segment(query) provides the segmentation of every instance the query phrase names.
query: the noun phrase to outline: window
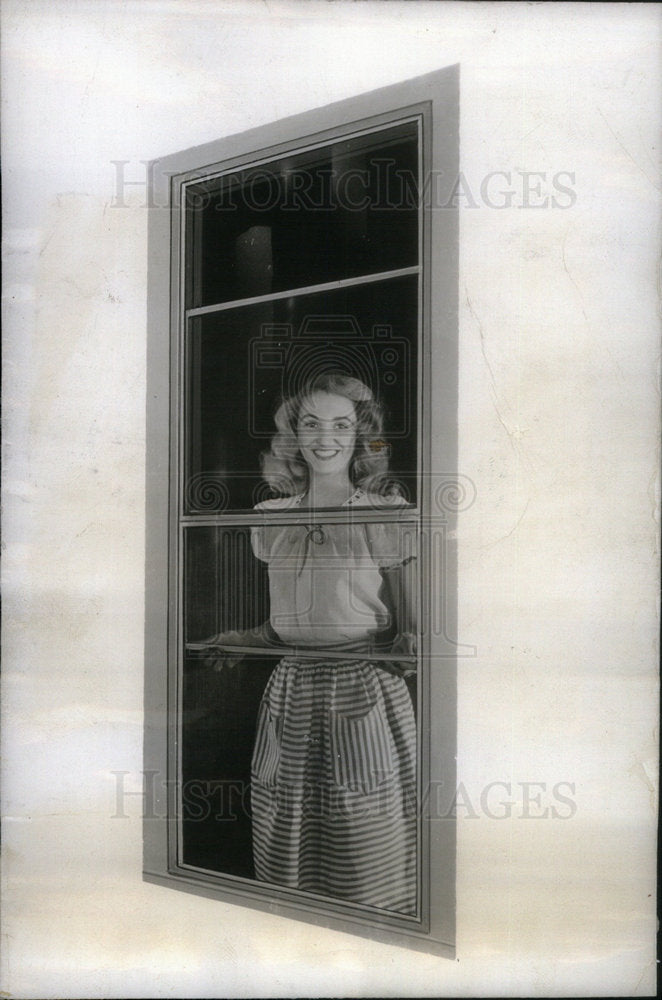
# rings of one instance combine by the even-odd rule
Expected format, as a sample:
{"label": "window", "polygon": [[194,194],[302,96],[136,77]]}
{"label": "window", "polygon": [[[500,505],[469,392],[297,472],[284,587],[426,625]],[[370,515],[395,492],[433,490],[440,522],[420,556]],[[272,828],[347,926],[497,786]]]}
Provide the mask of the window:
{"label": "window", "polygon": [[150,221],[150,252],[145,771],[154,801],[145,818],[145,878],[451,956],[454,938],[455,576],[451,535],[456,507],[457,214],[452,199],[452,178],[457,177],[457,72],[454,68],[168,158],[152,166],[157,186]]}

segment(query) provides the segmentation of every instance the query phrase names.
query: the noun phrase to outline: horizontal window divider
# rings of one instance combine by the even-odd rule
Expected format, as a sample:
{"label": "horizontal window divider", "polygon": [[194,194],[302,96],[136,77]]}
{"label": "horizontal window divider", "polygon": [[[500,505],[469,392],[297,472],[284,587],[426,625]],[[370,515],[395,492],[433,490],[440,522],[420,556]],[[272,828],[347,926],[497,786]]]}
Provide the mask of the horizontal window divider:
{"label": "horizontal window divider", "polygon": [[331,291],[420,274],[422,269],[418,264],[408,267],[343,279],[285,290],[277,292],[198,307],[186,310],[186,319],[244,307],[254,305],[262,304],[293,297]]}
{"label": "horizontal window divider", "polygon": [[262,512],[203,514],[191,514],[183,516],[180,520],[182,527],[232,527],[273,526],[290,524],[303,526],[317,524],[395,523],[417,524],[420,519],[420,513],[416,508],[384,509],[361,509],[353,508],[351,514],[335,510],[289,513],[284,511]]}
{"label": "horizontal window divider", "polygon": [[217,652],[236,654],[301,658],[306,659],[344,661],[349,660],[359,660],[377,663],[388,662],[395,662],[416,665],[418,661],[416,656],[389,652],[377,653],[358,650],[349,650],[340,651],[325,649],[312,649],[308,647],[284,646],[252,646],[207,642],[186,643],[186,654],[196,654],[213,655]]}

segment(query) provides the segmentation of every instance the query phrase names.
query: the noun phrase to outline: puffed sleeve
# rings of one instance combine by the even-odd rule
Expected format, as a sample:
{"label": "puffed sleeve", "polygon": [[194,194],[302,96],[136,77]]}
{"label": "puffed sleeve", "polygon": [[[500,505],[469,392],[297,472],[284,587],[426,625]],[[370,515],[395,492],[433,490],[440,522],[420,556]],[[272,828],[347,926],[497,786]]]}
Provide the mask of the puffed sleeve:
{"label": "puffed sleeve", "polygon": [[[270,559],[271,542],[273,541],[273,530],[269,528],[266,524],[251,526],[251,545],[253,552],[257,559],[268,563]],[[280,505],[271,499],[257,504],[254,509],[257,512],[261,512],[276,509]]]}
{"label": "puffed sleeve", "polygon": [[[267,563],[271,561],[274,550],[278,550],[283,534],[283,528],[266,523],[269,519],[265,517],[265,524],[251,526],[251,544],[253,552],[257,559]],[[257,512],[285,510],[293,506],[298,497],[286,497],[266,500],[259,503],[253,508]]]}
{"label": "puffed sleeve", "polygon": [[[251,529],[251,548],[256,559],[260,559],[263,562],[269,562],[269,530],[265,524],[254,525]],[[274,505],[272,500],[263,500],[262,503],[257,503],[253,509],[257,511],[270,510]]]}
{"label": "puffed sleeve", "polygon": [[[416,525],[406,522],[389,521],[381,523],[365,523],[366,541],[371,557],[380,568],[388,570],[406,564],[416,557]],[[388,508],[405,506],[407,502],[398,496],[382,498],[381,506]]]}
{"label": "puffed sleeve", "polygon": [[253,526],[251,529],[251,545],[253,552],[257,559],[265,562],[269,562],[269,555],[266,536],[267,530],[264,526]]}

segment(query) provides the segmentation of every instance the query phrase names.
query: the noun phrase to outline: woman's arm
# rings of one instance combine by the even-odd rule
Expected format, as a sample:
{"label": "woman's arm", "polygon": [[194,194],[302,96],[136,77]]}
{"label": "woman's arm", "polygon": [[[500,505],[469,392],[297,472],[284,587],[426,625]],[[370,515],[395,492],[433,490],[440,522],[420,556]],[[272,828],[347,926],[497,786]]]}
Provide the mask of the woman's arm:
{"label": "woman's arm", "polygon": [[235,651],[222,652],[224,647],[271,647],[279,642],[278,638],[268,620],[247,630],[230,630],[218,633],[204,640],[205,645],[209,645],[210,655],[204,659],[205,665],[213,665],[218,672],[225,667],[234,667],[243,659],[245,654]]}
{"label": "woman's arm", "polygon": [[393,651],[411,655],[416,653],[416,632],[417,628],[415,559],[411,559],[406,562],[382,570],[382,575],[385,582],[390,605],[394,619],[396,634],[393,644]]}
{"label": "woman's arm", "polygon": [[230,630],[218,633],[203,641],[210,645],[270,646],[279,642],[278,637],[271,626],[269,620],[245,630]]}

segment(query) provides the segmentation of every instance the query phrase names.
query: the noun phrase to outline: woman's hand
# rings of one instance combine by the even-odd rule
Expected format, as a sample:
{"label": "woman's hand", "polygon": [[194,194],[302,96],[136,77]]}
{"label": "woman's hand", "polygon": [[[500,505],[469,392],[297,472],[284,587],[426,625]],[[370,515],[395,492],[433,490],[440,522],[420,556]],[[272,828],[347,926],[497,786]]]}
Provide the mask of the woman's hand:
{"label": "woman's hand", "polygon": [[[390,652],[396,657],[399,656],[416,657],[416,636],[412,633],[404,632],[397,634],[391,646]],[[412,676],[416,674],[417,668],[416,664],[395,659],[393,661],[383,665],[384,667],[397,676],[404,678]]]}
{"label": "woman's hand", "polygon": [[210,648],[210,654],[204,658],[203,662],[206,667],[213,667],[214,671],[220,673],[226,668],[232,669],[243,660],[245,654],[223,650],[223,646],[247,646],[252,645],[250,632],[229,630],[210,637],[204,641]]}
{"label": "woman's hand", "polygon": [[392,644],[391,653],[408,656],[416,656],[416,636],[410,632],[402,632],[397,634]]}
{"label": "woman's hand", "polygon": [[234,650],[224,651],[223,646],[238,647],[273,647],[276,636],[268,621],[247,630],[229,630],[210,637],[203,642],[210,647],[210,654],[203,659],[205,666],[213,666],[215,671],[220,672],[226,667],[233,668],[244,659],[246,654]]}

